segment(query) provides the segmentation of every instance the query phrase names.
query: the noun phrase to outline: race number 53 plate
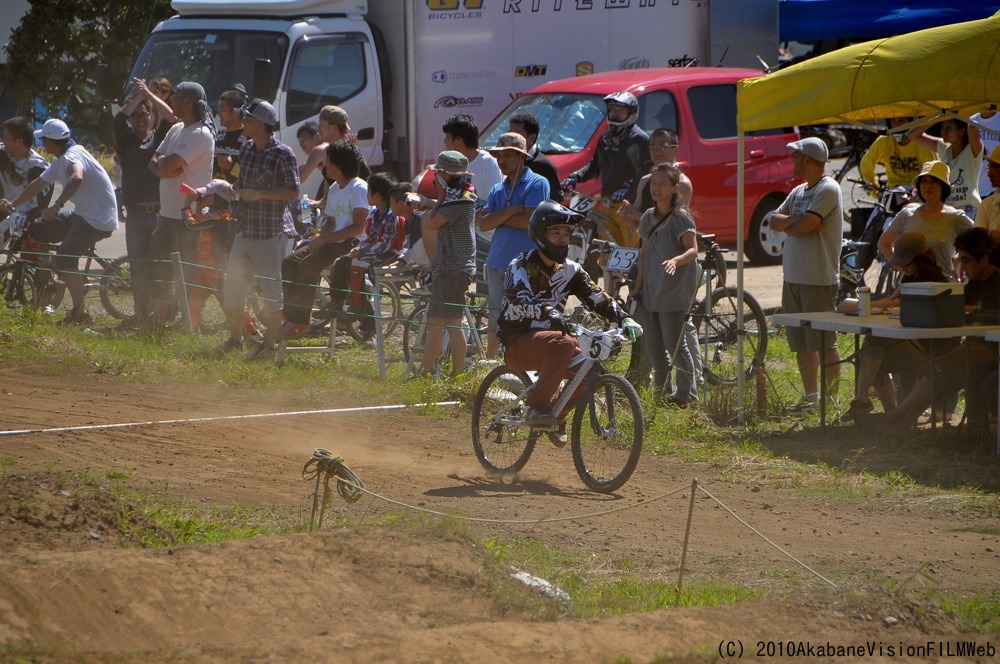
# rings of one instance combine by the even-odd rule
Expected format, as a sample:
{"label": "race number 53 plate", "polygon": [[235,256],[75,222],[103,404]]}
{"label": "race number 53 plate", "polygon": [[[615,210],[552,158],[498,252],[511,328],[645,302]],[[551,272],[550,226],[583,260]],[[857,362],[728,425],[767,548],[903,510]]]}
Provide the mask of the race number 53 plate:
{"label": "race number 53 plate", "polygon": [[639,250],[619,247],[613,251],[608,261],[606,268],[611,271],[622,272],[628,272],[633,266],[638,258]]}

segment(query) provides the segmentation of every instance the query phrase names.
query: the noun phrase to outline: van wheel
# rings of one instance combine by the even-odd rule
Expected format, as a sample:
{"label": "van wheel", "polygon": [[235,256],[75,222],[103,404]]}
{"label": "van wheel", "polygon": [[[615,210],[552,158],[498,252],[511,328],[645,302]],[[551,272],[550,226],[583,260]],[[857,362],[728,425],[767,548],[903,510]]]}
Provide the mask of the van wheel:
{"label": "van wheel", "polygon": [[769,223],[771,214],[785,199],[778,195],[769,195],[758,206],[754,212],[750,225],[750,230],[745,247],[745,252],[750,261],[756,265],[776,265],[781,263],[786,234],[771,229]]}

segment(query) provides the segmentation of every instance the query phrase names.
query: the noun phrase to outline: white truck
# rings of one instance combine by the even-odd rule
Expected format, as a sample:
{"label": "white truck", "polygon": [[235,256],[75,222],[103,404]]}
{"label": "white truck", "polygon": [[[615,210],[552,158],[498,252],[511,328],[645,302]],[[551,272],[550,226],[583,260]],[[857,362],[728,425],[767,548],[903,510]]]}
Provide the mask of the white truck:
{"label": "white truck", "polygon": [[442,122],[453,113],[468,112],[483,127],[516,96],[546,80],[610,70],[693,65],[757,66],[757,55],[773,61],[777,52],[777,0],[409,0],[172,0],[177,15],[155,26],[131,73],[142,78],[165,76],[175,84],[188,79],[203,84],[213,105],[223,91],[237,81],[274,104],[280,116],[280,140],[298,149],[294,132],[306,121],[316,119],[322,107],[331,103],[346,109],[368,163],[410,178],[443,149]]}

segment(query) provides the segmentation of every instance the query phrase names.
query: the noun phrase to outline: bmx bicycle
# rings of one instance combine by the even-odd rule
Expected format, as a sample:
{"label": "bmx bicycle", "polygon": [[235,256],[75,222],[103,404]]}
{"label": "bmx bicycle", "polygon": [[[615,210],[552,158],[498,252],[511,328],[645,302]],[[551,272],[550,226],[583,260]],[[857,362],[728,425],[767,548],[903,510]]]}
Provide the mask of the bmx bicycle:
{"label": "bmx bicycle", "polygon": [[[644,420],[639,398],[631,384],[621,376],[606,372],[602,363],[618,355],[628,336],[620,329],[601,330],[573,326],[581,351],[569,366],[576,374],[564,383],[552,408],[553,413],[562,412],[580,386],[584,386],[583,394],[575,408],[572,421],[571,450],[577,473],[587,487],[599,493],[612,493],[626,483],[637,466],[644,438]],[[475,397],[472,419],[472,436],[475,455],[489,474],[498,476],[517,473],[527,464],[540,434],[557,429],[528,425],[524,418],[527,407],[524,400],[536,387],[526,372],[502,365],[487,373]]]}

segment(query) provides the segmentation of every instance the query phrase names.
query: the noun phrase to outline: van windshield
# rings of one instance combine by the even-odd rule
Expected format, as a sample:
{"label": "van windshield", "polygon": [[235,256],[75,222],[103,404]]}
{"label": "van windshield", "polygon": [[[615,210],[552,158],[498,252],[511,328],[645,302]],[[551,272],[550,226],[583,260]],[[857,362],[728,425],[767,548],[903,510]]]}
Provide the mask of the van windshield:
{"label": "van windshield", "polygon": [[215,108],[220,95],[235,83],[242,83],[247,90],[251,89],[255,59],[269,59],[274,65],[274,74],[268,99],[275,99],[281,68],[289,46],[286,34],[275,32],[221,31],[160,31],[152,34],[144,46],[131,75],[148,80],[157,77],[165,77],[175,86],[184,80],[198,82],[204,87],[210,104]]}
{"label": "van windshield", "polygon": [[521,96],[509,107],[481,134],[480,147],[487,149],[496,145],[499,136],[508,130],[510,117],[518,113],[529,112],[539,120],[540,130],[537,145],[542,152],[548,154],[563,154],[580,152],[585,148],[605,117],[605,105],[600,95],[553,93],[549,94],[531,94]]}

